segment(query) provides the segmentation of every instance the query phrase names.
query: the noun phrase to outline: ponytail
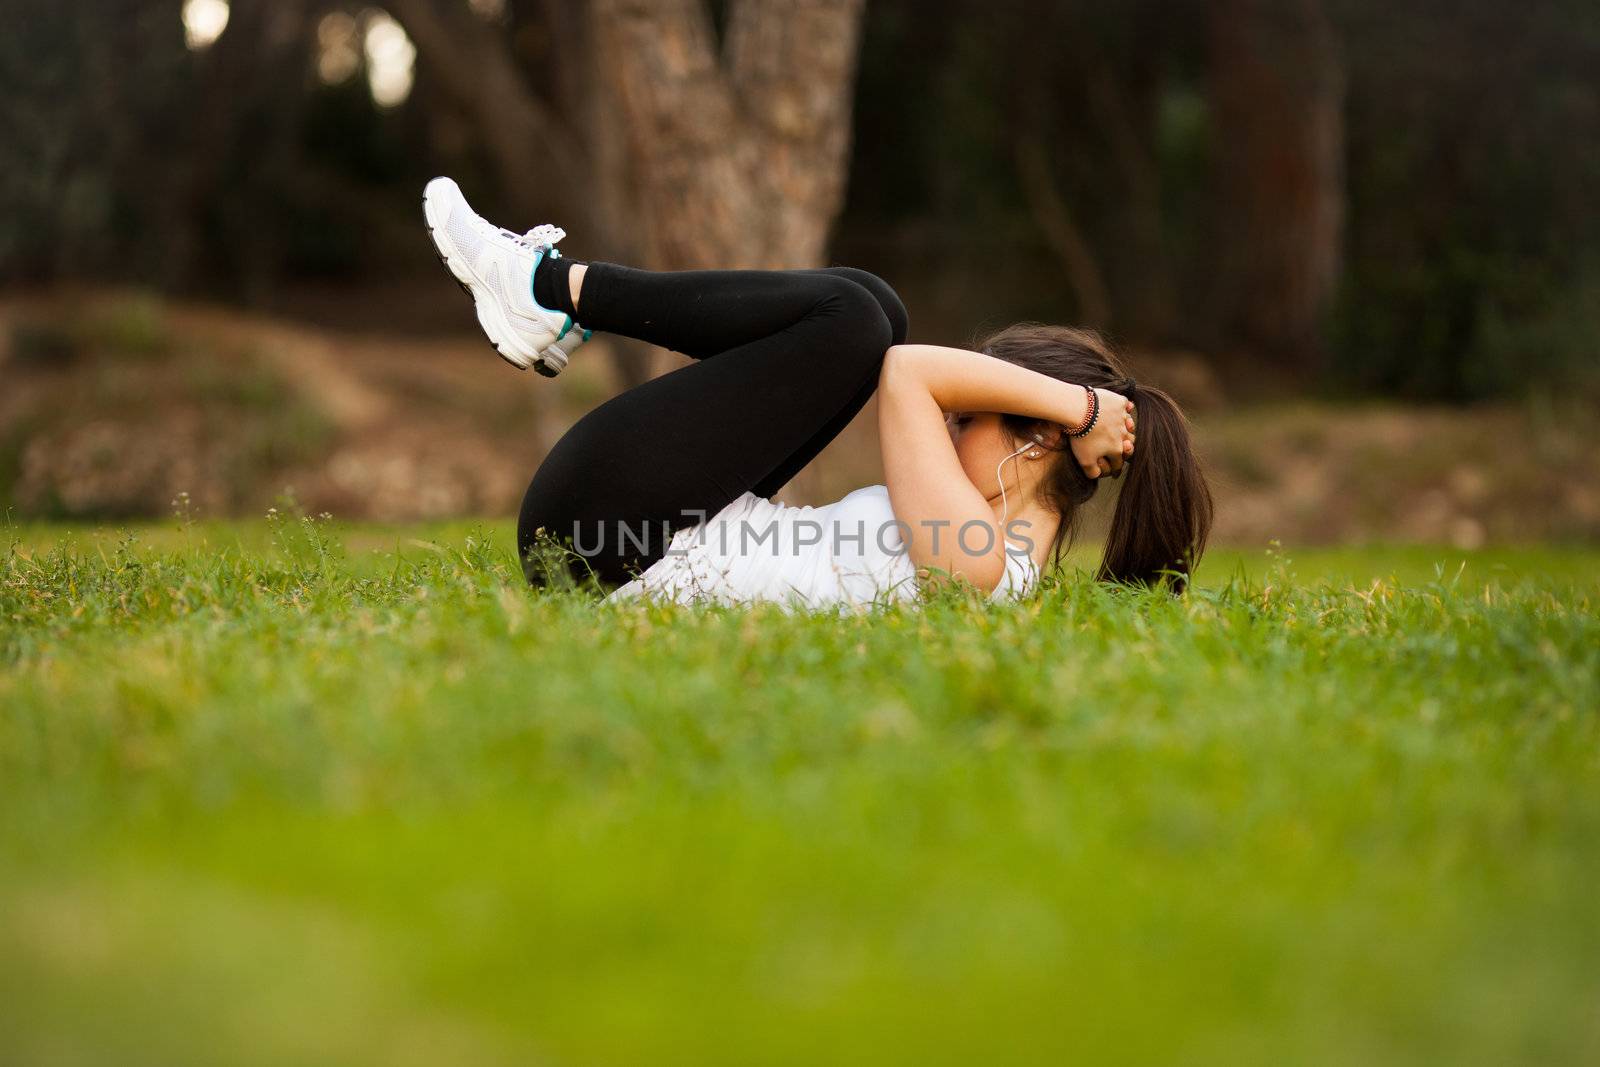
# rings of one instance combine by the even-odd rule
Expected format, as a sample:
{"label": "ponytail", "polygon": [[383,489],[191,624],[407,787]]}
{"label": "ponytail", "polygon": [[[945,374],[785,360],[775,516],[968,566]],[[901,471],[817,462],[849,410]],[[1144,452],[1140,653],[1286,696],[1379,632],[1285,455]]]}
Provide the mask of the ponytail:
{"label": "ponytail", "polygon": [[1193,450],[1187,419],[1170,396],[1162,390],[1146,386],[1133,387],[1130,379],[1105,386],[1117,392],[1124,385],[1137,410],[1137,442],[1135,452],[1128,460],[1097,577],[1107,581],[1156,585],[1169,578],[1173,593],[1185,592],[1191,572],[1205,548],[1213,519],[1213,501]]}

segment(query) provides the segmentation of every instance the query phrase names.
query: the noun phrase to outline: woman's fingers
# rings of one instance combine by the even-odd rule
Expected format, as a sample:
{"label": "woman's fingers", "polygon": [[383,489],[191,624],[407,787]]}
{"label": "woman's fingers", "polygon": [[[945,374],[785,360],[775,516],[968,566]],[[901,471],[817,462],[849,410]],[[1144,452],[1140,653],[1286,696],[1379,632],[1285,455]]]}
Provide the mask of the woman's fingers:
{"label": "woman's fingers", "polygon": [[1136,411],[1135,404],[1130,400],[1127,406],[1126,417],[1126,426],[1128,433],[1123,445],[1123,453],[1125,457],[1132,457],[1136,447],[1136,421],[1135,417]]}
{"label": "woman's fingers", "polygon": [[[1082,441],[1083,451],[1101,453],[1090,460],[1080,456],[1080,467],[1091,480],[1106,476],[1119,477],[1124,472],[1126,463],[1136,450],[1136,430],[1135,405],[1120,394],[1107,390],[1098,390],[1106,419],[1093,438]],[[1120,428],[1116,420],[1119,407],[1122,415]]]}

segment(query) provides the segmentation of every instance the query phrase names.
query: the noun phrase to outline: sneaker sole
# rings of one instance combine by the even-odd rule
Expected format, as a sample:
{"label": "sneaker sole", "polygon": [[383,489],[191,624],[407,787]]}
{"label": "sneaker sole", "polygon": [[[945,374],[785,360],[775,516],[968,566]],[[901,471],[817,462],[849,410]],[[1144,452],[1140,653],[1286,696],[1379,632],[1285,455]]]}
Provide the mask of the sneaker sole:
{"label": "sneaker sole", "polygon": [[530,366],[543,376],[556,377],[561,369],[547,363],[543,356],[528,357],[516,352],[504,339],[509,331],[494,312],[492,302],[480,301],[472,283],[471,272],[452,261],[451,250],[442,237],[442,226],[435,223],[433,202],[425,192],[423,203],[425,222],[437,257],[460,287],[473,303],[476,316],[493,349],[499,356],[518,370],[528,370]]}

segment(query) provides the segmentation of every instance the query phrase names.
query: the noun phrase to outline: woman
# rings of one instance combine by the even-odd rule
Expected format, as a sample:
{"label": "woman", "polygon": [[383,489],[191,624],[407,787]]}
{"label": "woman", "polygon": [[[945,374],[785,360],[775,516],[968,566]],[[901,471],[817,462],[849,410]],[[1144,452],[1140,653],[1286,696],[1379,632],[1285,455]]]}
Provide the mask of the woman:
{"label": "woman", "polygon": [[[1167,393],[1134,384],[1096,334],[1067,328],[1023,324],[999,331],[974,352],[906,342],[907,314],[893,290],[873,274],[849,268],[659,272],[565,259],[553,248],[565,232],[548,224],[518,236],[474,214],[453,180],[438,177],[424,191],[425,218],[442,260],[474,299],[480,324],[504,359],[553,377],[595,329],[617,333],[684,353],[696,362],[624,392],[589,412],[559,440],[535,475],[522,505],[517,544],[529,563],[546,535],[572,550],[574,570],[594,573],[618,597],[655,593],[681,600],[777,601],[806,608],[912,597],[920,581],[963,580],[995,596],[1018,595],[1068,546],[1080,510],[1105,478],[1126,474],[1098,576],[1111,581],[1156,583],[1166,574],[1179,592],[1205,545],[1213,506],[1182,415]],[[787,507],[769,499],[846,426],[876,390],[885,485],[859,490],[824,508]]]}

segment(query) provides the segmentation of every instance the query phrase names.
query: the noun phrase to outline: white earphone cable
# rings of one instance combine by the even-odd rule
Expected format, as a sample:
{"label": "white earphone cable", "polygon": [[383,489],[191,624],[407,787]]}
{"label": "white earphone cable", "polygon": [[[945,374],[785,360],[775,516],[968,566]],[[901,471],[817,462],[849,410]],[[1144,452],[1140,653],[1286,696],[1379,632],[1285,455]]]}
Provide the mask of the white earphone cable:
{"label": "white earphone cable", "polygon": [[996,475],[1002,498],[1002,515],[1000,520],[1001,536],[1003,541],[1005,534],[1005,521],[1008,515],[1009,506],[1001,470],[1006,461],[1013,459],[1035,445],[1030,442],[1003,459],[997,464]]}

